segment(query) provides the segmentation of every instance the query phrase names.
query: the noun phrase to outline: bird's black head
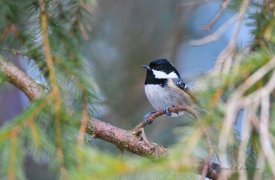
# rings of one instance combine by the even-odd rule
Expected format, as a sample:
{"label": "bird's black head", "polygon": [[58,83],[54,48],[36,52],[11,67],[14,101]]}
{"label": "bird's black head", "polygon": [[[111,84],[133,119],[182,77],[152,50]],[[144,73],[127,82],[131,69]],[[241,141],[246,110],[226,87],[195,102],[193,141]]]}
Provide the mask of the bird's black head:
{"label": "bird's black head", "polygon": [[147,74],[145,82],[145,84],[163,84],[161,83],[166,82],[167,79],[179,78],[180,76],[179,74],[173,65],[166,59],[156,59],[158,60],[154,60],[148,65],[142,65],[143,67],[147,69]]}

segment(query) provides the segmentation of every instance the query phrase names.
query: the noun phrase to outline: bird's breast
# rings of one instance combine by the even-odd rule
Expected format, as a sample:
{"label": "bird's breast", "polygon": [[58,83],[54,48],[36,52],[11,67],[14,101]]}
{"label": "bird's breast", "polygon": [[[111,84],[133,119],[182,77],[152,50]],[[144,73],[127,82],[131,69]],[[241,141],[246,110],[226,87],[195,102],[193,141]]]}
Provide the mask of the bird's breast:
{"label": "bird's breast", "polygon": [[145,86],[145,93],[148,99],[151,104],[157,111],[162,110],[170,106],[184,105],[188,104],[188,102],[186,98],[183,94],[183,93],[179,91],[175,91],[175,90],[170,88],[167,86],[163,86],[155,84],[148,84],[146,85]]}

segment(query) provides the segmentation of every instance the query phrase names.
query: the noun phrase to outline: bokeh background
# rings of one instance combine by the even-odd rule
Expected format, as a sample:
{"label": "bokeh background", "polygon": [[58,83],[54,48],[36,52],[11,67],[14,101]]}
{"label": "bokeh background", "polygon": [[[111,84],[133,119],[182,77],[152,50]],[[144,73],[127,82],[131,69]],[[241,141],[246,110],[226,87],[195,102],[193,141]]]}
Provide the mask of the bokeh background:
{"label": "bokeh background", "polygon": [[[137,1],[133,0],[119,0],[113,1],[105,0],[101,0],[97,2],[92,21],[91,31],[84,44],[85,48],[84,52],[92,77],[97,84],[98,90],[98,105],[95,117],[122,128],[130,129],[143,119],[143,115],[148,112],[153,110],[146,98],[143,87],[145,72],[141,67],[142,64],[147,64],[152,60],[159,58],[166,58],[172,61],[178,69],[183,78],[191,87],[195,88],[197,78],[204,75],[213,65],[218,55],[229,42],[234,26],[230,27],[217,41],[201,46],[191,46],[190,41],[194,39],[198,39],[212,33],[222,24],[231,17],[233,13],[230,8],[225,11],[218,22],[209,30],[204,30],[203,25],[207,24],[214,16],[220,7],[221,1],[208,0],[203,1],[171,0],[160,0],[156,1],[150,0],[141,0]],[[23,93],[13,86],[7,83],[0,87],[0,124],[3,124],[22,112],[30,103]],[[161,117],[145,130],[149,139],[155,142],[168,146],[174,144],[177,140],[177,127],[188,125],[190,118],[171,118]],[[26,161],[26,171],[29,178],[35,179],[36,175],[42,178],[41,174],[45,172],[44,179],[55,178],[44,170],[46,166],[37,165],[30,159]],[[120,153],[118,149],[113,145],[100,140],[96,140],[90,145],[111,153]],[[251,36],[245,22],[244,21],[238,41],[238,46],[243,47],[248,44]],[[25,57],[11,57],[17,65],[24,69],[29,69],[30,64],[26,64],[26,62],[21,59]],[[39,79],[37,69],[33,70],[28,70],[28,74],[43,82],[43,79]]]}

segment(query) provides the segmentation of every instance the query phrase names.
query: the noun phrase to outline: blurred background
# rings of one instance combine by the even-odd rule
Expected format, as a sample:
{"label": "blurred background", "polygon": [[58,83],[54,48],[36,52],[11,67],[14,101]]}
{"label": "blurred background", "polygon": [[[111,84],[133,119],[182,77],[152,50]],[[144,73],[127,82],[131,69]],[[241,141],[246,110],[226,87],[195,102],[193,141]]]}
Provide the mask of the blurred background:
{"label": "blurred background", "polygon": [[[147,64],[152,60],[160,58],[166,58],[173,62],[179,71],[182,77],[191,87],[196,82],[196,78],[201,76],[213,67],[214,62],[219,54],[225,47],[230,39],[234,27],[228,29],[217,41],[201,46],[191,46],[190,41],[194,39],[198,39],[212,33],[227,20],[231,17],[233,12],[228,9],[217,23],[211,30],[204,30],[203,26],[211,20],[217,12],[221,5],[221,1],[190,1],[174,0],[168,1],[164,0],[154,1],[143,0],[139,1],[126,1],[120,0],[111,2],[106,0],[102,0],[97,3],[97,7],[94,16],[91,34],[84,45],[85,49],[85,57],[89,65],[90,72],[98,85],[100,92],[98,95],[100,99],[100,106],[94,116],[119,127],[127,129],[133,128],[136,124],[142,120],[144,114],[153,110],[146,98],[143,87],[146,73],[140,65]],[[21,113],[29,104],[29,102],[25,95],[11,85],[7,83],[0,87],[0,94],[1,106],[0,110],[1,124]],[[184,122],[182,119],[161,117],[158,121],[147,128],[146,132],[149,138],[156,142],[168,145],[172,143],[176,140],[175,134],[172,128],[189,122],[187,117]],[[242,28],[238,43],[239,46],[246,46],[250,39],[249,29],[244,24]],[[13,57],[14,61],[23,68],[27,69],[29,65],[24,61]],[[37,72],[31,69],[28,73],[32,76],[41,81],[37,76]]]}
{"label": "blurred background", "polygon": [[[203,26],[211,21],[220,7],[222,2],[213,0],[200,0],[196,1],[190,0],[160,0],[156,1],[150,0],[141,0],[137,1],[133,0],[118,0],[114,1],[102,0],[97,2],[92,21],[91,32],[86,38],[84,44],[84,53],[92,78],[96,81],[98,88],[99,105],[94,116],[99,119],[125,129],[131,129],[143,119],[144,114],[153,110],[146,98],[143,87],[145,76],[145,71],[141,67],[142,64],[147,64],[152,60],[160,58],[166,58],[172,61],[179,71],[182,77],[190,86],[195,88],[196,79],[212,68],[217,57],[229,42],[234,26],[231,26],[217,41],[201,46],[192,46],[189,41],[201,38],[212,33],[234,14],[228,8],[211,30],[204,30]],[[184,126],[190,122],[188,116],[183,118],[170,118],[162,117],[145,129],[148,138],[154,142],[168,146],[177,142],[177,127]],[[3,86],[0,86],[0,124],[3,124],[22,112],[30,103],[26,97],[18,89],[7,83]],[[238,42],[238,46],[245,47],[249,42],[251,36],[250,31],[245,22],[242,27]],[[96,139],[91,145],[108,152],[119,153],[119,150],[113,145]],[[13,61],[22,68],[25,68],[32,77],[36,77],[38,73],[33,70],[29,70],[29,65],[19,57],[12,56]],[[38,165],[34,167],[33,162],[30,160],[26,162],[27,167],[39,169]],[[37,171],[29,171],[29,177],[35,177],[35,173],[44,173]],[[45,179],[52,177],[49,175],[45,175]]]}
{"label": "blurred background", "polygon": [[[227,31],[215,42],[202,46],[193,46],[189,44],[191,40],[201,38],[213,32],[227,20],[231,17],[233,12],[227,10],[222,16],[219,22],[209,31],[203,30],[203,26],[209,22],[217,12],[221,5],[221,1],[182,1],[174,0],[170,1],[160,0],[156,2],[144,0],[138,1],[126,1],[121,0],[113,3],[108,1],[100,1],[95,16],[93,28],[90,40],[85,47],[85,52],[87,60],[91,60],[91,71],[102,93],[103,104],[103,108],[99,110],[97,116],[102,119],[122,128],[130,129],[140,121],[145,113],[153,110],[148,101],[144,93],[143,85],[145,77],[145,72],[141,65],[147,64],[152,60],[160,58],[166,58],[172,61],[179,71],[182,77],[191,87],[196,83],[196,79],[212,68],[215,61],[220,52],[224,49],[230,39],[234,26]],[[146,129],[149,138],[156,142],[168,145],[174,143],[177,139],[173,128],[188,123],[188,117],[184,121],[181,117],[180,119],[163,117]],[[245,46],[249,41],[249,29],[244,25],[242,29],[239,41],[239,46]]]}

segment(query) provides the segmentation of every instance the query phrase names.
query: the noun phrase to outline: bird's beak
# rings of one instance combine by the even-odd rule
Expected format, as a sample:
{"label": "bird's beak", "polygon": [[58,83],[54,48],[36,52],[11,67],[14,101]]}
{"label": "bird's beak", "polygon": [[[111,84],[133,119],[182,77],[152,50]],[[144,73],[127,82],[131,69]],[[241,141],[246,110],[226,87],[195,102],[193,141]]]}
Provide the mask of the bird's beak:
{"label": "bird's beak", "polygon": [[152,70],[151,69],[148,65],[141,65],[142,67],[148,70]]}

